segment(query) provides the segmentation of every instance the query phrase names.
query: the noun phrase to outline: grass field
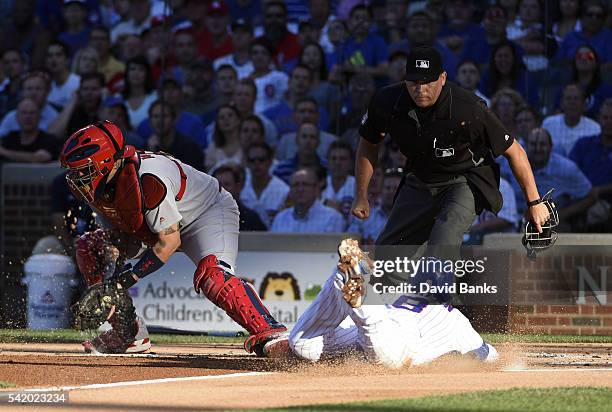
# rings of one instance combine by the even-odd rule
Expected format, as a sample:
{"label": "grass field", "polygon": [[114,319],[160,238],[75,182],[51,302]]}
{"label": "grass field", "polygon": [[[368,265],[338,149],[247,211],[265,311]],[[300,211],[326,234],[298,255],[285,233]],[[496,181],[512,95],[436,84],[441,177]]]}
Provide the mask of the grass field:
{"label": "grass field", "polygon": [[[79,343],[95,336],[95,331],[79,331],[66,329],[54,330],[5,329],[0,329],[0,343]],[[150,334],[151,341],[155,343],[164,344],[221,343],[235,343],[239,344],[244,341],[245,337],[234,337],[203,335],[163,334]]]}
{"label": "grass field", "polygon": [[327,405],[317,405],[284,409],[267,409],[274,411],[375,411],[470,412],[484,411],[493,412],[601,412],[610,410],[612,403],[612,391],[608,388],[585,387],[581,388],[520,389],[475,392],[457,395],[435,396],[407,399],[398,399],[370,402],[351,403]]}
{"label": "grass field", "polygon": [[[79,343],[94,336],[94,331],[86,332],[71,330],[40,330],[18,329],[0,329],[0,343]],[[516,343],[520,342],[529,343],[612,343],[612,336],[581,336],[517,334],[513,335],[501,334],[482,334],[483,338],[490,343]],[[186,344],[209,343],[240,343],[244,342],[244,337],[232,337],[207,335],[165,334],[151,334],[151,341],[160,344]]]}

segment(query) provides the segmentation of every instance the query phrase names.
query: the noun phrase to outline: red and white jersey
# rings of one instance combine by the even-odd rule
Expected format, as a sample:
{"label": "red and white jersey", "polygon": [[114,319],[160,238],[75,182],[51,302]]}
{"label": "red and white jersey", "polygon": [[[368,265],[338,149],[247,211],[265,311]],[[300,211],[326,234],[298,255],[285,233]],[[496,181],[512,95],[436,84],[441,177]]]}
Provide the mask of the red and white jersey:
{"label": "red and white jersey", "polygon": [[156,198],[156,204],[147,204],[144,214],[146,223],[152,232],[158,233],[179,222],[181,227],[185,227],[202,215],[215,204],[220,192],[219,182],[214,178],[168,155],[158,154],[151,152],[143,152],[140,156],[141,162],[138,172],[142,184],[153,185],[159,194]]}

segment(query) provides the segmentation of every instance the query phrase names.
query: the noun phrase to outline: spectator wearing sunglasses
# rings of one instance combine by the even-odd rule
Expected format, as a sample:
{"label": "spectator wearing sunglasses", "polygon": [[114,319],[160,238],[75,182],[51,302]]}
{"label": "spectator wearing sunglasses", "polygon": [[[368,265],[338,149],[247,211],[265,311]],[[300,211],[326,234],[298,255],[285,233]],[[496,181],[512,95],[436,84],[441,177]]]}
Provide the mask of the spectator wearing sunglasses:
{"label": "spectator wearing sunglasses", "polygon": [[612,96],[612,86],[602,81],[601,65],[599,57],[594,49],[586,44],[577,49],[572,65],[573,82],[579,84],[585,92],[586,98],[586,105],[585,112],[586,116],[595,119],[599,112],[600,107],[603,101]]}
{"label": "spectator wearing sunglasses", "polygon": [[271,46],[272,57],[275,63],[280,67],[294,63],[298,58],[301,51],[301,47],[297,36],[288,30],[288,12],[286,3],[282,1],[275,1],[267,1],[263,7],[263,36],[257,39],[256,42],[265,39]]}
{"label": "spectator wearing sunglasses", "polygon": [[556,56],[558,60],[571,61],[574,57],[578,49],[585,44],[591,46],[597,53],[601,60],[602,65],[608,64],[612,64],[612,34],[612,30],[605,27],[604,24],[606,20],[606,9],[600,0],[587,0],[582,7],[583,12],[581,17],[582,31],[574,31],[569,33],[563,40],[560,45]]}
{"label": "spectator wearing sunglasses", "polygon": [[246,164],[250,172],[247,176],[244,188],[241,194],[241,200],[248,207],[256,211],[265,225],[269,227],[277,213],[283,209],[290,189],[288,185],[281,179],[271,174],[271,168],[273,160],[273,150],[267,143],[252,143],[246,150]]}

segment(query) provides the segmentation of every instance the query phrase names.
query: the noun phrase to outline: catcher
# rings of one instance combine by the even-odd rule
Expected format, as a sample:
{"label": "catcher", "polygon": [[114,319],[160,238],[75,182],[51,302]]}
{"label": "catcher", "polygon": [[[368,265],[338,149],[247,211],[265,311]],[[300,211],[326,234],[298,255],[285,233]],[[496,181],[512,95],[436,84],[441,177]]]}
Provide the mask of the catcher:
{"label": "catcher", "polygon": [[[60,156],[61,165],[68,169],[67,182],[74,195],[87,202],[112,229],[87,233],[77,240],[76,261],[90,288],[74,309],[78,328],[95,328],[107,320],[113,328],[84,343],[86,352],[111,353],[146,350],[148,344],[141,338],[146,335],[142,322],[137,322],[135,311],[127,290],[142,278],[160,269],[179,248],[197,265],[193,281],[196,292],[201,292],[252,335],[244,343],[245,350],[263,357],[280,342],[286,345],[287,329],[272,317],[250,285],[234,275],[239,233],[239,214],[237,205],[230,194],[222,188],[216,179],[189,166],[164,153],[141,152],[126,144],[120,129],[108,120],[78,130],[66,141]],[[132,267],[123,267],[124,260],[139,256],[139,261]]]}

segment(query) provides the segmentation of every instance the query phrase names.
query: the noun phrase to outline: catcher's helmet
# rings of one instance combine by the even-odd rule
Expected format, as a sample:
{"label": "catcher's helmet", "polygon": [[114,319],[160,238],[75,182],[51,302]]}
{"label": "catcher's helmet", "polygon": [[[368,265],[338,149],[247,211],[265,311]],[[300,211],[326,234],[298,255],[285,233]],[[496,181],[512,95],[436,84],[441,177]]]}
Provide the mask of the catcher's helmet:
{"label": "catcher's helmet", "polygon": [[525,221],[523,225],[523,234],[522,243],[527,251],[527,254],[530,259],[535,259],[537,250],[544,250],[549,248],[554,245],[558,237],[557,233],[554,229],[559,225],[559,219],[556,207],[552,200],[552,193],[555,189],[551,189],[542,199],[542,203],[548,208],[549,214],[549,218],[545,223],[541,225],[542,230],[541,234],[537,229],[535,224],[531,221]]}
{"label": "catcher's helmet", "polygon": [[96,190],[105,177],[111,170],[116,160],[130,156],[134,153],[134,148],[126,145],[120,128],[110,121],[103,121],[85,127],[72,134],[64,144],[60,157],[61,166],[69,169],[66,178],[69,186],[75,195],[79,195],[88,202],[93,202]]}

